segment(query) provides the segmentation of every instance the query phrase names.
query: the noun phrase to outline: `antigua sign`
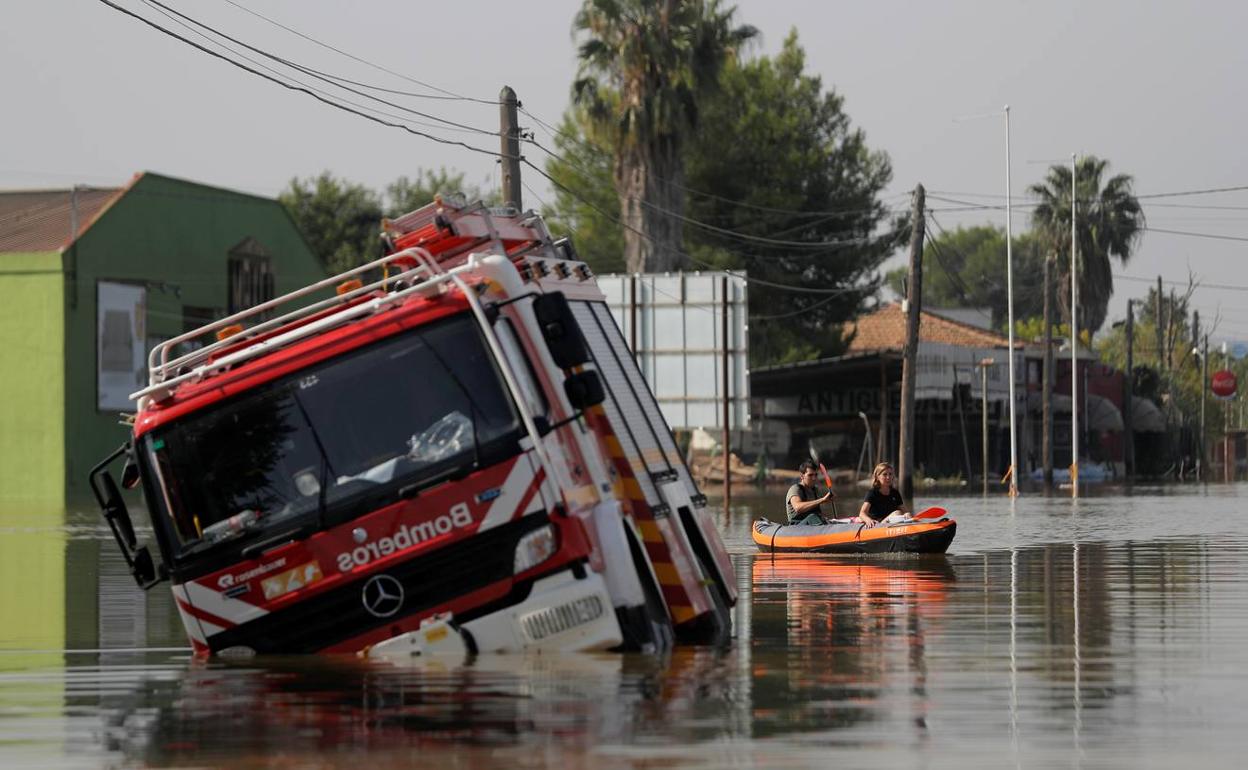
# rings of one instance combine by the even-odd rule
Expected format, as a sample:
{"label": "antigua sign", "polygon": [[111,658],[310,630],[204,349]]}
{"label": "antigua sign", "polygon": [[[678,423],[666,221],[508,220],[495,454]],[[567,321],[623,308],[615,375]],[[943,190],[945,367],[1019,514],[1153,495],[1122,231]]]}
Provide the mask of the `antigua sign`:
{"label": "antigua sign", "polygon": [[1213,395],[1221,399],[1231,399],[1236,395],[1237,385],[1237,380],[1235,375],[1232,371],[1223,369],[1214,373],[1211,377],[1210,387]]}

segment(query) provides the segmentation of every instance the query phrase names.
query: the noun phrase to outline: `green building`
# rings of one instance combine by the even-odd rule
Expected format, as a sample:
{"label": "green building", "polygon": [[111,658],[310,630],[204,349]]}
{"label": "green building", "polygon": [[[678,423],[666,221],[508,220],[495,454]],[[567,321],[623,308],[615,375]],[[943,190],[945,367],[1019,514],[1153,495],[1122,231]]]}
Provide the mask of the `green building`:
{"label": "green building", "polygon": [[325,277],[325,271],[282,206],[275,200],[143,172],[122,188],[0,192],[0,509],[63,510],[66,504],[89,498],[88,471],[101,458],[120,445],[128,434],[119,422],[136,408],[127,396],[146,385],[147,353],[153,345],[211,321]]}

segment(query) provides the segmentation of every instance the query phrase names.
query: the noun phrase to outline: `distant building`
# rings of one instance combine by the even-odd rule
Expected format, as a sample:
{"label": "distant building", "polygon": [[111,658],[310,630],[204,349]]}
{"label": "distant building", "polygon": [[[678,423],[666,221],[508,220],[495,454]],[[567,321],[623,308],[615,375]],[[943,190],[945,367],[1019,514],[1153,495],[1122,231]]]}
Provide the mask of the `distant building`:
{"label": "distant building", "polygon": [[[891,303],[846,325],[845,332],[854,335],[844,356],[751,370],[751,393],[765,421],[784,420],[792,436],[789,465],[803,458],[812,447],[829,466],[860,468],[864,474],[879,458],[896,459],[903,354],[906,334],[906,316],[899,303]],[[919,347],[916,357],[916,467],[931,476],[978,476],[981,468],[981,376],[976,364],[990,357],[995,363],[987,368],[987,396],[990,412],[990,461],[993,472],[1008,464],[1008,445],[998,438],[1008,414],[1008,339],[993,332],[925,310],[921,313]],[[1021,383],[1025,370],[1022,344],[1016,343],[1016,375]],[[1017,395],[1021,404],[1025,394],[1020,386]]]}
{"label": "distant building", "polygon": [[[758,420],[785,422],[793,439],[787,461],[791,465],[808,455],[811,446],[829,466],[866,469],[880,458],[896,461],[902,367],[907,318],[899,303],[892,303],[847,324],[846,332],[854,335],[844,356],[751,370],[750,386]],[[947,310],[923,311],[920,316],[919,345],[916,355],[915,466],[926,476],[976,478],[983,476],[983,404],[987,401],[989,479],[999,480],[1009,466],[1009,422],[1008,339],[1002,335],[953,318]],[[1080,350],[1078,358],[1081,463],[1099,463],[1110,476],[1123,472],[1123,374],[1099,363],[1090,351]],[[1020,477],[1042,467],[1042,346],[1015,342],[1015,419]],[[1055,351],[1052,398],[1054,467],[1069,466],[1071,446],[1071,369],[1069,351]],[[1133,399],[1136,453],[1157,454],[1164,442],[1165,420],[1152,402],[1138,396]],[[979,362],[992,361],[981,370]]]}
{"label": "distant building", "polygon": [[283,207],[275,200],[143,172],[121,188],[0,192],[0,391],[0,505],[57,509],[89,494],[86,478],[92,465],[124,441],[128,433],[117,423],[135,407],[127,396],[146,384],[147,354],[154,344],[279,294],[325,277],[324,270]]}

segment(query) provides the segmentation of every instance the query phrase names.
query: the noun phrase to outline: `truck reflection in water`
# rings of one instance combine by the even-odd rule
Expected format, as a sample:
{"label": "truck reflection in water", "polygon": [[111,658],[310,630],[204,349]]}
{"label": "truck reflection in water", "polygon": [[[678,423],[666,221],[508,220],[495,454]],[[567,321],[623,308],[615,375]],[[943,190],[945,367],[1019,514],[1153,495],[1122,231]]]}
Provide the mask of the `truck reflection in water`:
{"label": "truck reflection in water", "polygon": [[193,663],[178,681],[150,682],[144,705],[130,704],[130,716],[153,715],[141,732],[129,734],[122,750],[128,759],[155,766],[186,767],[212,765],[214,757],[233,766],[357,766],[352,757],[367,751],[369,767],[430,765],[441,757],[455,767],[502,766],[533,761],[535,751],[550,766],[578,766],[580,757],[605,746],[634,744],[652,734],[695,742],[747,731],[746,694],[734,691],[739,682],[726,649],[680,648],[668,656],[602,654],[481,656],[467,663],[423,659],[400,665],[334,657],[294,657]]}

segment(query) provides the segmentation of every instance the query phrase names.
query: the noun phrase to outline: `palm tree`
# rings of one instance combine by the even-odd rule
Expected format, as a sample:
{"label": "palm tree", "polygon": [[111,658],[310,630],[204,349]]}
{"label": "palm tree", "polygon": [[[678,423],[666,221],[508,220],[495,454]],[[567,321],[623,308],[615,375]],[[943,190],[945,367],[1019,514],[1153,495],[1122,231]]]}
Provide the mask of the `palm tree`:
{"label": "palm tree", "polygon": [[[1132,192],[1133,177],[1122,173],[1101,184],[1109,162],[1089,155],[1076,164],[1077,201],[1076,224],[1079,270],[1078,282],[1079,304],[1079,326],[1094,333],[1103,325],[1113,288],[1110,256],[1115,257],[1125,266],[1134,253],[1145,229],[1145,217],[1139,202]],[[1060,304],[1065,321],[1070,322],[1071,170],[1065,165],[1053,165],[1043,182],[1030,186],[1027,191],[1041,199],[1032,215],[1032,223],[1048,249],[1058,257],[1061,274],[1059,280]]]}
{"label": "palm tree", "polygon": [[698,121],[698,98],[716,86],[723,65],[747,42],[758,34],[754,26],[733,26],[734,8],[722,9],[720,0],[586,0],[574,20],[574,31],[584,36],[579,48],[580,69],[572,90],[575,103],[587,111],[592,127],[614,146],[613,179],[619,200],[625,240],[625,263],[630,271],[662,271],[680,267],[684,204],[682,147]]}

